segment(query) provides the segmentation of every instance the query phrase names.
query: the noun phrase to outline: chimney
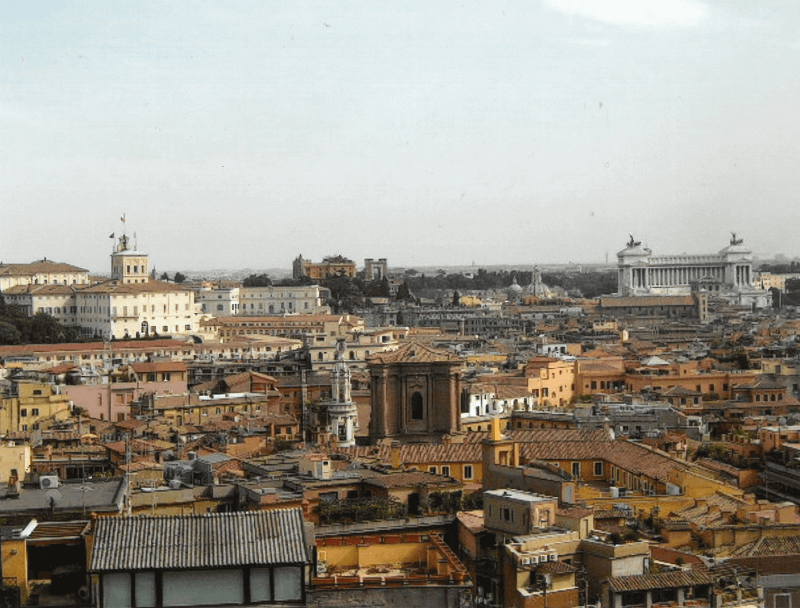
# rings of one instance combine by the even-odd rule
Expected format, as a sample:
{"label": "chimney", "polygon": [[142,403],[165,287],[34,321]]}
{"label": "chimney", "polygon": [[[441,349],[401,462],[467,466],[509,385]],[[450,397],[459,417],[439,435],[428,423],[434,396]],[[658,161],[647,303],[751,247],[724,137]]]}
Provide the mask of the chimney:
{"label": "chimney", "polygon": [[491,441],[501,441],[503,438],[503,434],[501,428],[501,423],[500,419],[495,417],[491,419],[490,438]]}
{"label": "chimney", "polygon": [[401,469],[401,454],[400,445],[401,445],[399,441],[393,441],[391,445],[391,465],[392,469],[397,470]]}

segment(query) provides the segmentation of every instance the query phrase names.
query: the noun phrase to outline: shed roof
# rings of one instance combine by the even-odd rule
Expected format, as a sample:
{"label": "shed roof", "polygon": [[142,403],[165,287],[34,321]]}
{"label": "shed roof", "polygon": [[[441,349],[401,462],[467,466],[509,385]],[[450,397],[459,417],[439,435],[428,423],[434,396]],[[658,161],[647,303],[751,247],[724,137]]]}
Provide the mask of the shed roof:
{"label": "shed roof", "polygon": [[310,563],[305,539],[302,512],[299,508],[266,511],[180,516],[114,518],[110,517],[99,518],[96,523],[95,540],[90,569],[95,572],[164,569],[185,569],[270,564]]}

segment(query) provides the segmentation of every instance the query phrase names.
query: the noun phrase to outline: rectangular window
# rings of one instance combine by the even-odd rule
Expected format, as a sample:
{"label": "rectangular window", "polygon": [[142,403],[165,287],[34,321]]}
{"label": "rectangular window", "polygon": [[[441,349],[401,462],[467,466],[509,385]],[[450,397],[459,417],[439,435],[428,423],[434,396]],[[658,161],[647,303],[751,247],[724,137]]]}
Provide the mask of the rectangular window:
{"label": "rectangular window", "polygon": [[294,601],[302,599],[302,571],[300,567],[296,566],[274,567],[274,601]]}
{"label": "rectangular window", "polygon": [[32,416],[39,416],[39,409],[37,408],[32,408],[31,413]]}
{"label": "rectangular window", "polygon": [[442,466],[442,473],[440,473],[444,476],[450,476],[450,467],[448,466]]}
{"label": "rectangular window", "polygon": [[572,476],[578,478],[580,478],[581,472],[580,467],[580,463],[578,462],[573,462],[572,465]]}
{"label": "rectangular window", "polygon": [[774,595],[774,608],[791,608],[791,594],[785,593],[779,593]]}
{"label": "rectangular window", "polygon": [[267,602],[271,601],[271,589],[270,572],[269,568],[252,568],[250,572],[250,594],[252,602]]}
{"label": "rectangular window", "polygon": [[21,409],[20,412],[20,417],[27,417],[27,409]]}
{"label": "rectangular window", "polygon": [[103,604],[105,608],[130,608],[132,604],[130,574],[126,573],[116,573],[112,574],[104,574],[102,577],[102,582]]}
{"label": "rectangular window", "polygon": [[188,606],[204,606],[240,604],[244,603],[243,570],[227,570],[165,571],[162,576],[163,606],[167,607]]}
{"label": "rectangular window", "polygon": [[155,572],[137,572],[134,576],[136,608],[156,608]]}
{"label": "rectangular window", "polygon": [[429,466],[429,472],[433,474],[437,474],[438,470],[437,466]]}
{"label": "rectangular window", "polygon": [[603,463],[604,462],[600,461],[598,462],[594,462],[594,476],[599,477],[603,475]]}
{"label": "rectangular window", "polygon": [[463,473],[464,479],[469,480],[473,479],[473,466],[471,465],[464,465]]}

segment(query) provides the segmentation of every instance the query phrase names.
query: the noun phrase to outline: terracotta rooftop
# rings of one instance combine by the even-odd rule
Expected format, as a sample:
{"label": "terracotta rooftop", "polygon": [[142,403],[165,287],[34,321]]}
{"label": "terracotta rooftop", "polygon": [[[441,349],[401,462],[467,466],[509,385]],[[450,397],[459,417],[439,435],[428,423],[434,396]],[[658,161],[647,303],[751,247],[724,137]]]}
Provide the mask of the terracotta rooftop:
{"label": "terracotta rooftop", "polygon": [[57,262],[45,259],[26,264],[0,264],[0,276],[21,276],[39,273],[88,273],[88,270],[66,263]]}
{"label": "terracotta rooftop", "polygon": [[745,556],[749,557],[766,556],[791,555],[800,555],[800,535],[786,536],[763,537],[754,542],[739,548],[730,555],[734,556]]}
{"label": "terracotta rooftop", "polygon": [[387,489],[408,488],[412,488],[420,486],[450,486],[459,485],[457,481],[449,477],[422,472],[400,472],[371,476],[363,480],[365,484],[381,487]]}
{"label": "terracotta rooftop", "polygon": [[[464,443],[447,445],[433,444],[403,444],[399,446],[401,463],[408,465],[433,464],[451,462],[478,462],[482,460],[482,449],[480,443]],[[390,464],[392,459],[390,446],[366,446],[362,447],[340,448],[336,451],[347,455],[352,459],[375,459],[380,463]]]}
{"label": "terracotta rooftop", "polygon": [[404,344],[396,350],[384,352],[369,356],[367,360],[371,363],[381,364],[400,363],[422,363],[461,362],[458,357],[450,353],[432,348],[417,341],[412,341]]}
{"label": "terracotta rooftop", "polygon": [[130,368],[137,373],[174,372],[186,372],[187,368],[186,364],[182,362],[168,361],[162,361],[158,362],[150,362],[134,363],[130,364]]}
{"label": "terracotta rooftop", "polygon": [[457,518],[471,533],[476,534],[485,531],[485,518],[482,510],[475,510],[473,511],[461,511],[457,513]]}
{"label": "terracotta rooftop", "polygon": [[191,288],[152,279],[145,283],[124,283],[115,279],[111,279],[89,286],[75,289],[77,293],[84,293],[121,294],[160,293],[192,292]]}
{"label": "terracotta rooftop", "polygon": [[680,305],[683,306],[690,306],[694,305],[694,300],[692,296],[638,296],[634,297],[599,297],[601,307],[605,308],[624,307],[672,306]]}
{"label": "terracotta rooftop", "polygon": [[75,290],[75,286],[63,284],[30,284],[26,285],[16,285],[3,291],[4,295],[21,295],[28,294],[41,296],[52,295],[71,295]]}
{"label": "terracotta rooftop", "polygon": [[646,591],[652,589],[667,589],[712,584],[715,579],[705,570],[700,569],[696,570],[682,570],[653,574],[633,576],[614,577],[608,580],[609,585],[612,592]]}

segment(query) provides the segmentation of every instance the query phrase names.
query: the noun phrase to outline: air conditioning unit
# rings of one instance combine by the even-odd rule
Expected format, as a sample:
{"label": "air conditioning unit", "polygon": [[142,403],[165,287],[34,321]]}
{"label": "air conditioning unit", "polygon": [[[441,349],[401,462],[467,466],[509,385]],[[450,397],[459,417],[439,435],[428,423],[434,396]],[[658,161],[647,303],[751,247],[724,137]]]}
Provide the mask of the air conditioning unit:
{"label": "air conditioning unit", "polygon": [[46,476],[40,476],[39,480],[40,488],[44,489],[48,489],[57,488],[59,485],[59,479],[57,475],[50,475]]}

